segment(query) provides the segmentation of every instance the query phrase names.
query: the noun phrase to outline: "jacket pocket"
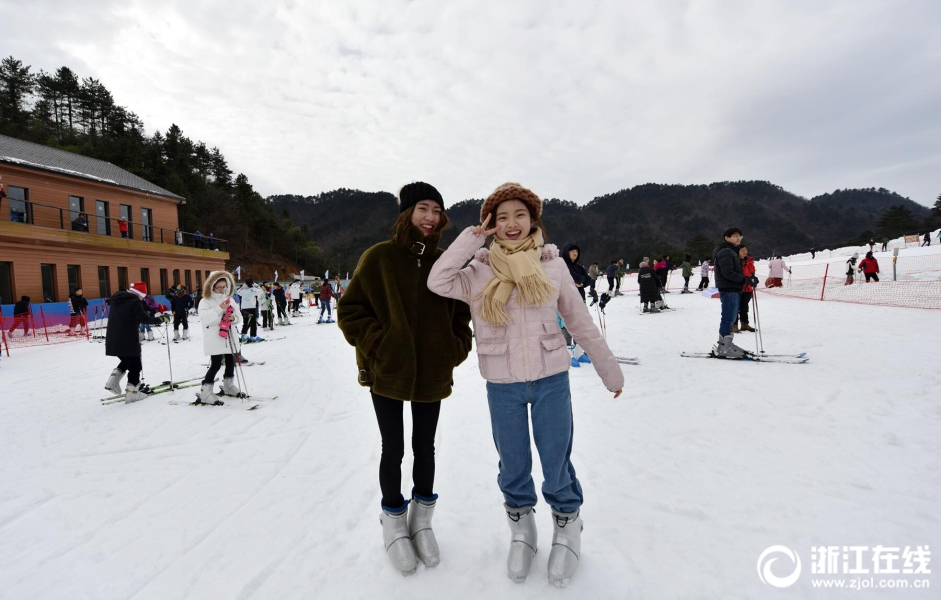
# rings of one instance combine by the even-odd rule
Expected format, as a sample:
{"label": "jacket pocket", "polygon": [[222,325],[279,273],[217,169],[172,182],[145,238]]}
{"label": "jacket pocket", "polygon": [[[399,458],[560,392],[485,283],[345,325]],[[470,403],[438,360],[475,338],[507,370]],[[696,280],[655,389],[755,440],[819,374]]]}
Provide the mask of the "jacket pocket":
{"label": "jacket pocket", "polygon": [[551,338],[539,340],[542,347],[541,352],[543,363],[543,376],[560,373],[568,369],[570,365],[570,356],[565,346],[565,341],[561,335]]}
{"label": "jacket pocket", "polygon": [[480,343],[477,350],[478,352],[481,374],[487,381],[498,381],[510,379],[508,345],[507,341],[502,343]]}

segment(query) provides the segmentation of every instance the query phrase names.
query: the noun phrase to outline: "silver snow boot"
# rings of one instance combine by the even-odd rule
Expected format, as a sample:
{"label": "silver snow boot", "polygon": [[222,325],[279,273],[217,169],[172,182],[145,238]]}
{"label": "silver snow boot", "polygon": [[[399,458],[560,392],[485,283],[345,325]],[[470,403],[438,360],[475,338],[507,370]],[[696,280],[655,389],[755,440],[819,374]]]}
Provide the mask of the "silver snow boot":
{"label": "silver snow boot", "polygon": [[713,350],[716,357],[730,359],[742,359],[747,355],[746,351],[739,347],[733,344],[733,334],[728,335],[720,338]]}
{"label": "silver snow boot", "polygon": [[112,372],[104,387],[106,390],[118,395],[122,393],[121,381],[125,373],[125,371],[115,368]]}
{"label": "silver snow boot", "polygon": [[222,392],[227,396],[237,397],[241,395],[241,390],[235,382],[235,377],[230,377],[228,378],[223,378],[222,387]]}
{"label": "silver snow boot", "polygon": [[201,387],[200,392],[196,393],[200,402],[207,405],[222,405],[225,403],[215,395],[213,391],[213,382],[207,382],[203,381]]}
{"label": "silver snow boot", "polygon": [[178,330],[174,330],[173,342],[174,341],[178,341],[180,338],[179,332]]}
{"label": "silver snow boot", "polygon": [[440,561],[439,548],[431,524],[436,504],[436,499],[429,502],[413,497],[412,506],[408,516],[408,530],[418,557],[428,568],[437,566]]}
{"label": "silver snow boot", "polygon": [[384,509],[379,517],[383,530],[383,541],[388,555],[392,563],[400,572],[403,576],[409,576],[417,571],[417,557],[408,530],[408,508],[406,504],[406,509],[398,514],[391,514]]}
{"label": "silver snow boot", "polygon": [[[145,334],[143,331],[139,331],[139,342],[141,342],[145,341]],[[72,335],[72,333],[70,329],[69,335]]]}
{"label": "silver snow boot", "polygon": [[511,541],[507,561],[508,578],[518,583],[524,582],[527,577],[537,550],[537,543],[538,535],[534,519],[534,507],[512,508],[504,504],[507,516],[507,521],[511,530]]}
{"label": "silver snow boot", "polygon": [[128,404],[145,399],[148,395],[142,388],[144,387],[140,384],[135,385],[128,383],[125,392],[125,403]]}
{"label": "silver snow boot", "polygon": [[189,340],[190,338],[188,329],[184,329],[182,335],[182,339],[185,340]]}
{"label": "silver snow boot", "polygon": [[562,513],[552,510],[554,532],[548,566],[548,576],[550,583],[559,587],[565,587],[577,568],[580,555],[580,538],[583,526],[579,511],[572,513]]}
{"label": "silver snow boot", "polygon": [[148,342],[149,341],[153,341],[155,339],[154,334],[152,330],[148,330],[146,333]]}

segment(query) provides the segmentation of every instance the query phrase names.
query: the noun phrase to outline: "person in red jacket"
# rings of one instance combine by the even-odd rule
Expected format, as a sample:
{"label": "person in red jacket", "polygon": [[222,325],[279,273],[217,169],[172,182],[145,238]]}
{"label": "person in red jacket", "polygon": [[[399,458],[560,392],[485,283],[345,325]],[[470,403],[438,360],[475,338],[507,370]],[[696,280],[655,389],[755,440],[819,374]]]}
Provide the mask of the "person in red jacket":
{"label": "person in red jacket", "polygon": [[[732,332],[748,331],[752,332],[756,331],[749,323],[749,305],[753,296],[755,288],[746,282],[743,286],[739,304],[739,318],[741,325],[737,321],[733,326]],[[747,279],[755,275],[755,266],[753,257],[749,254],[746,246],[742,245],[739,249],[739,255],[741,262],[744,276]]]}
{"label": "person in red jacket", "polygon": [[[321,308],[320,317],[317,324],[326,323],[332,323],[336,322],[332,318],[332,310],[331,303],[333,296],[333,289],[328,281],[325,281],[320,290],[320,294],[319,299]],[[327,313],[327,319],[322,318],[325,310]]]}
{"label": "person in red jacket", "polygon": [[879,268],[878,261],[873,256],[873,252],[867,252],[866,258],[859,262],[858,271],[863,272],[867,283],[872,279],[879,283],[879,276],[878,278]]}

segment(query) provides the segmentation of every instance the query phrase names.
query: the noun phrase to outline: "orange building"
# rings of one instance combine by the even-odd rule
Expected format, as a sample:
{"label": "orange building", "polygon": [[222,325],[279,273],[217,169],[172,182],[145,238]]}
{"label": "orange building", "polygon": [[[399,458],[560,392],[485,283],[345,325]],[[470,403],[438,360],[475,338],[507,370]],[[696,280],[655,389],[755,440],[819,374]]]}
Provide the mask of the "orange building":
{"label": "orange building", "polygon": [[161,294],[170,284],[183,283],[190,292],[196,289],[210,271],[223,270],[228,256],[226,241],[213,238],[209,234],[181,232],[177,208],[187,200],[107,162],[0,135],[0,183],[7,197],[0,199],[0,304],[11,304],[25,294],[34,302],[64,302],[75,288],[82,287],[87,299],[106,297],[134,282],[143,280],[153,294]]}

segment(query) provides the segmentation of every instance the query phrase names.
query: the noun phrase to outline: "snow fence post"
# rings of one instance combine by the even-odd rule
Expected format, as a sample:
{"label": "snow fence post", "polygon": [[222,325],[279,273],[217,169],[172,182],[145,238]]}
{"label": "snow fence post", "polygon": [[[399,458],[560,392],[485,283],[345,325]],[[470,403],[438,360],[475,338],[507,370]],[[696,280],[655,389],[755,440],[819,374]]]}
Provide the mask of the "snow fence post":
{"label": "snow fence post", "polygon": [[44,333],[47,340],[47,344],[50,341],[46,324],[44,317],[44,312],[42,307],[40,306],[39,308],[41,316],[41,321],[43,325]]}
{"label": "snow fence post", "polygon": [[820,299],[822,301],[824,301],[824,297],[826,285],[828,269],[829,267],[829,263],[826,263],[825,272],[824,279],[823,277],[823,282]]}

